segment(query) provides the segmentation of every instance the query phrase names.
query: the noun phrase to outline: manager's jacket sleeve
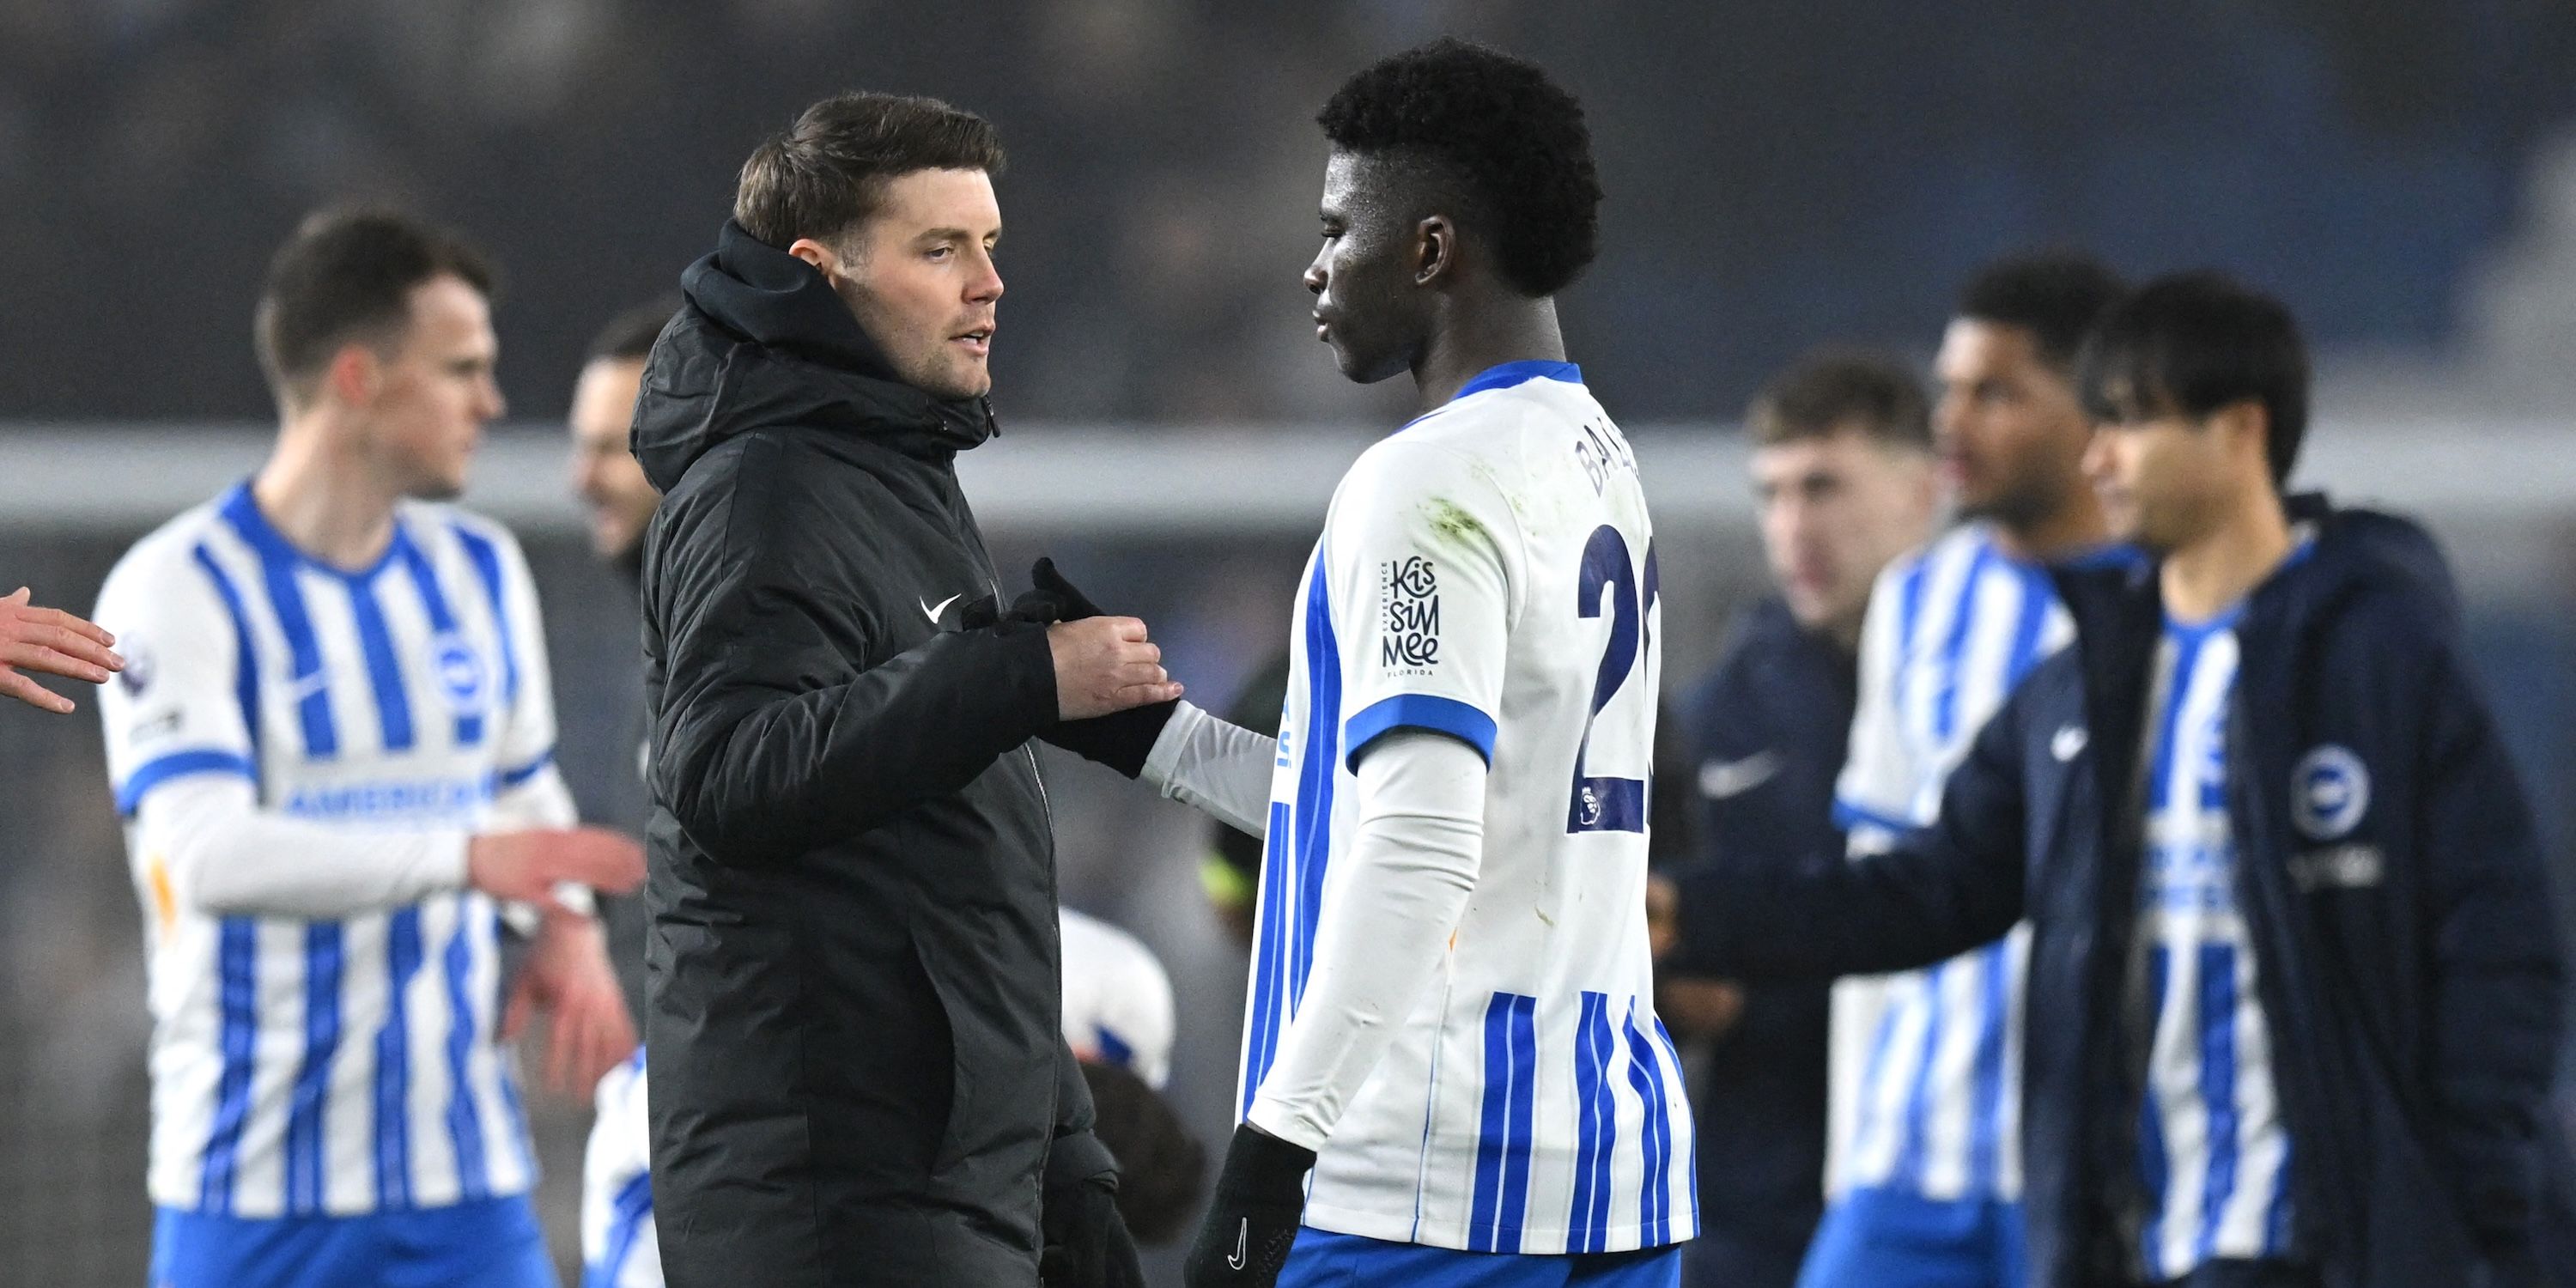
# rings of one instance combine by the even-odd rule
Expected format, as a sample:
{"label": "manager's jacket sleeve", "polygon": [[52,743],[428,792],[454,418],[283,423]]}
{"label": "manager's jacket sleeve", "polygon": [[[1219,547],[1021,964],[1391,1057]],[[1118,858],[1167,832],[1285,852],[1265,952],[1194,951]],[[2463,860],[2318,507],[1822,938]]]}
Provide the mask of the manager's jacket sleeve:
{"label": "manager's jacket sleeve", "polygon": [[1678,973],[1749,979],[1795,979],[1878,973],[1929,966],[1998,938],[2022,918],[2024,905],[2024,789],[2017,703],[2009,703],[1982,729],[1969,755],[1947,780],[1939,819],[1933,826],[1901,836],[1886,852],[1849,860],[1706,865],[1679,878],[1680,920],[1687,936],[1667,962]]}
{"label": "manager's jacket sleeve", "polygon": [[2483,704],[2447,653],[2423,691],[2430,731],[2419,767],[2424,794],[2416,851],[2425,863],[2432,965],[2433,1071],[2438,1100],[2435,1142],[2461,1212],[2501,1271],[2528,1260],[2541,1197],[2544,1154],[2542,1123],[2561,1037],[2563,968],[2545,862],[2531,814]]}
{"label": "manager's jacket sleeve", "polygon": [[[1053,663],[1045,627],[1020,622],[943,632],[862,671],[857,664],[877,628],[865,618],[867,550],[839,547],[796,500],[793,478],[745,479],[724,502],[670,517],[685,528],[666,535],[653,596],[665,636],[665,683],[652,766],[656,796],[698,843],[722,863],[774,862],[870,830],[920,802],[959,790],[1057,716]],[[743,462],[746,475],[762,472],[762,461]]]}

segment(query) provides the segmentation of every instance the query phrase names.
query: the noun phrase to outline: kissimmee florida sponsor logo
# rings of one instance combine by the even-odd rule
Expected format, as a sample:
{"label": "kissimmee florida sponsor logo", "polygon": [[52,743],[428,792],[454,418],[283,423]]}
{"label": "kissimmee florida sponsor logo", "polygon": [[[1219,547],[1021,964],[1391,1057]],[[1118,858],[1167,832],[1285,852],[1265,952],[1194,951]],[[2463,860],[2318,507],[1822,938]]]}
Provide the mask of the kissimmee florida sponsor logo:
{"label": "kissimmee florida sponsor logo", "polygon": [[1428,558],[1413,556],[1381,564],[1381,666],[1390,672],[1421,673],[1437,665],[1440,649],[1440,606],[1436,570]]}

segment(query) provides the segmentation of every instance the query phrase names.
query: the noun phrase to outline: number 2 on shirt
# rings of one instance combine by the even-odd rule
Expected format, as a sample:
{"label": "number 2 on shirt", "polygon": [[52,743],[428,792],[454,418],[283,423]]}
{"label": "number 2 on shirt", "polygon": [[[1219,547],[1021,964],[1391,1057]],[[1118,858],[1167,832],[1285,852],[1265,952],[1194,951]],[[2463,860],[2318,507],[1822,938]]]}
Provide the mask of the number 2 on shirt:
{"label": "number 2 on shirt", "polygon": [[1614,526],[1602,525],[1587,540],[1579,575],[1577,612],[1586,620],[1602,616],[1604,590],[1615,592],[1608,605],[1612,618],[1610,635],[1598,669],[1588,717],[1576,760],[1568,813],[1567,832],[1646,831],[1646,782],[1642,779],[1587,775],[1586,768],[1593,723],[1630,677],[1651,638],[1647,616],[1660,595],[1657,562],[1651,544],[1646,554],[1641,600],[1638,575],[1625,539]]}

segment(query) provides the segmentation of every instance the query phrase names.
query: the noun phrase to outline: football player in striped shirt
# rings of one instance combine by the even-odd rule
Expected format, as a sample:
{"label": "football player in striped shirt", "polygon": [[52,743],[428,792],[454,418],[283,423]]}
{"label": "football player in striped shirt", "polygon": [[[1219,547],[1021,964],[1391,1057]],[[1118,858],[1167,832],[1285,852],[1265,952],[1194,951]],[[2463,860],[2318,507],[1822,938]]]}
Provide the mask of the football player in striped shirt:
{"label": "football player in striped shirt", "polygon": [[[2097,555],[2108,536],[2100,506],[2081,469],[2093,426],[2079,399],[2073,369],[2087,326],[2118,296],[2118,279],[2087,257],[2051,254],[1998,261],[1968,282],[1935,360],[1942,391],[1935,417],[1936,448],[1963,522],[1881,573],[1863,624],[1857,706],[1835,807],[1856,861],[1937,818],[1942,786],[1980,728],[2028,671],[2071,639],[2074,629],[2045,572],[2046,562]],[[1827,1212],[1811,1245],[1800,1288],[1944,1286],[2015,1288],[2022,1280],[2018,1114],[2019,1021],[2028,932],[2018,928],[2001,941],[1922,971],[1837,983],[1833,1006]]]}
{"label": "football player in striped shirt", "polygon": [[1653,536],[1630,447],[1566,358],[1552,299],[1593,257],[1599,192],[1580,106],[1533,64],[1447,39],[1391,57],[1347,81],[1319,116],[1331,146],[1321,207],[1323,248],[1306,273],[1319,332],[1346,376],[1367,383],[1410,371],[1421,414],[1361,455],[1338,487],[1296,598],[1291,676],[1280,737],[1262,738],[1185,705],[1162,730],[1144,777],[1265,838],[1237,1131],[1186,1272],[1189,1284],[1671,1285],[1696,1222],[1692,1139],[1679,1062],[1655,1014],[1643,902],[1661,620]]}
{"label": "football player in striped shirt", "polygon": [[[535,1171],[506,1033],[534,1007],[551,1010],[556,1083],[585,1085],[636,1041],[578,885],[631,889],[643,872],[639,847],[615,834],[580,828],[552,759],[555,723],[537,598],[519,547],[499,525],[438,502],[459,492],[480,426],[501,413],[487,303],[491,271],[471,248],[397,214],[346,211],[309,220],[275,257],[257,313],[258,351],[283,413],[276,450],[256,475],[144,537],[110,573],[95,616],[120,639],[129,665],[103,698],[108,767],[148,925],[152,1116],[148,1188],[158,1211],[150,1281],[161,1288],[329,1288],[386,1283],[537,1288],[555,1275],[527,1196]],[[509,915],[535,927],[534,945],[504,1009],[501,921]]]}

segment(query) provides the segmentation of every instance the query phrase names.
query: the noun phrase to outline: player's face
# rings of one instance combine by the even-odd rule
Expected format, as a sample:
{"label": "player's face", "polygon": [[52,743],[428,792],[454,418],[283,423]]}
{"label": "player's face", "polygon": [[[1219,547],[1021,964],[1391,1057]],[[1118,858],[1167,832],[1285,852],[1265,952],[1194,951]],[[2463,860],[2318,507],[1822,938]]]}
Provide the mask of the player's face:
{"label": "player's face", "polygon": [[1805,628],[1855,640],[1875,577],[1886,564],[1927,537],[1935,508],[1931,460],[1924,453],[1886,445],[1856,427],[1755,449],[1750,466],[1769,567],[1794,618]]}
{"label": "player's face", "polygon": [[496,383],[497,344],[484,295],[460,278],[443,275],[414,286],[410,295],[410,324],[389,354],[383,354],[363,430],[376,460],[387,470],[393,489],[403,495],[435,499],[453,498],[463,490],[469,465],[483,426],[503,414],[505,405]]}
{"label": "player's face", "polygon": [[2242,486],[2243,452],[2231,450],[2231,426],[2218,423],[2230,415],[2226,410],[2205,419],[2171,411],[2104,425],[2097,431],[2085,462],[2115,539],[2133,542],[2159,555],[2188,546],[2220,524]]}
{"label": "player's face", "polygon": [[1002,230],[997,200],[988,174],[981,170],[935,169],[911,172],[889,181],[879,212],[849,239],[848,253],[824,269],[902,381],[945,400],[978,397],[990,392],[989,351],[1003,285],[993,256]]}
{"label": "player's face", "polygon": [[1318,339],[1330,345],[1341,373],[1354,381],[1371,384],[1410,369],[1420,352],[1422,325],[1412,299],[1410,266],[1417,250],[1415,226],[1396,209],[1380,164],[1337,151],[1328,161],[1321,204],[1322,244],[1302,279],[1315,298],[1313,309]]}
{"label": "player's face", "polygon": [[599,359],[585,367],[577,383],[569,419],[572,442],[570,469],[573,488],[589,509],[593,551],[605,559],[620,559],[634,548],[660,499],[629,450],[629,430],[644,368],[642,359]]}
{"label": "player's face", "polygon": [[2026,328],[1961,318],[1949,324],[1934,365],[1942,390],[1935,416],[1936,444],[1944,477],[1965,516],[1995,519],[2009,526],[2032,524],[2057,513],[2083,484],[2083,459],[2092,428],[2070,378],[2043,360],[2034,335]]}

